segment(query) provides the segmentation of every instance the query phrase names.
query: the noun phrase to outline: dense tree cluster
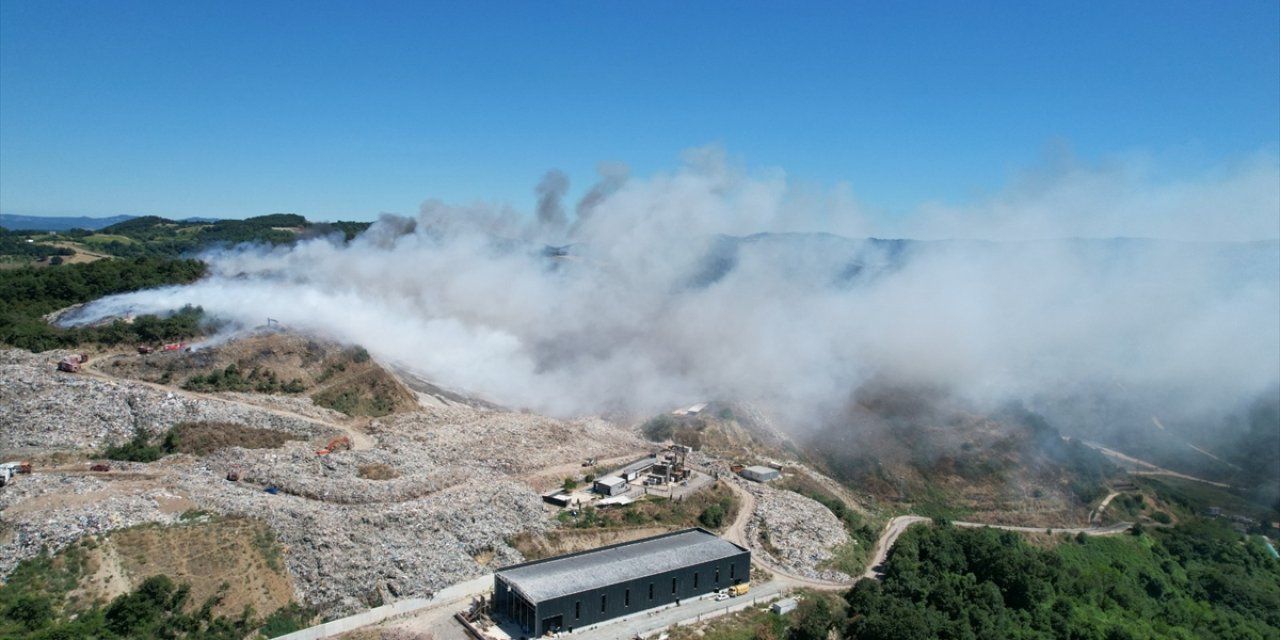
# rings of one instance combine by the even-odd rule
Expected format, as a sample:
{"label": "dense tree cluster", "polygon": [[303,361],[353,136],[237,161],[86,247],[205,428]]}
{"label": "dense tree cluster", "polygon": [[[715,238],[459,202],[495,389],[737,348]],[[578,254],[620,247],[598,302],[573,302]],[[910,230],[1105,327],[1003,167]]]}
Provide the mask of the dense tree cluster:
{"label": "dense tree cluster", "polygon": [[221,601],[221,596],[214,596],[199,604],[191,601],[190,588],[163,575],[149,576],[133,591],[120,595],[108,602],[76,603],[69,596],[88,572],[88,551],[94,544],[91,539],[86,539],[55,555],[43,555],[21,562],[0,590],[0,637],[29,640],[67,640],[89,638],[104,640],[149,639],[220,640],[241,640],[261,634],[271,637],[303,628],[315,617],[315,610],[292,603],[261,620],[249,606],[233,618],[214,614],[213,610]]}
{"label": "dense tree cluster", "polygon": [[151,343],[196,335],[202,314],[199,309],[188,307],[166,318],[147,316],[138,318],[132,323],[118,322],[102,327],[65,330],[51,326],[43,319],[44,315],[56,310],[109,295],[160,286],[193,282],[205,274],[205,265],[199,261],[151,256],[117,260],[102,260],[90,263],[39,269],[27,268],[0,270],[0,342],[33,351],[73,347],[83,342],[100,342],[110,344],[137,342]]}
{"label": "dense tree cluster", "polygon": [[75,251],[71,249],[39,242],[29,242],[29,234],[14,232],[0,227],[0,255],[13,256],[21,256],[27,258],[34,258],[41,261],[51,256],[67,256],[74,255]]}
{"label": "dense tree cluster", "polygon": [[915,527],[902,536],[888,558],[883,581],[862,580],[845,596],[848,605],[845,637],[858,640],[967,639],[1063,639],[1100,640],[1178,638],[1262,639],[1280,637],[1280,562],[1268,555],[1259,543],[1241,537],[1220,521],[1199,520],[1173,528],[1111,538],[1080,537],[1047,551],[1033,547],[1016,534],[989,529],[962,529],[949,526]]}
{"label": "dense tree cluster", "polygon": [[280,213],[254,217],[243,220],[191,221],[175,221],[155,216],[139,217],[104,228],[100,232],[104,237],[117,236],[123,237],[94,243],[95,247],[117,256],[157,255],[180,256],[217,246],[227,247],[245,243],[279,245],[292,243],[299,238],[342,234],[344,241],[349,241],[368,227],[370,223],[342,222],[312,224],[301,215]]}

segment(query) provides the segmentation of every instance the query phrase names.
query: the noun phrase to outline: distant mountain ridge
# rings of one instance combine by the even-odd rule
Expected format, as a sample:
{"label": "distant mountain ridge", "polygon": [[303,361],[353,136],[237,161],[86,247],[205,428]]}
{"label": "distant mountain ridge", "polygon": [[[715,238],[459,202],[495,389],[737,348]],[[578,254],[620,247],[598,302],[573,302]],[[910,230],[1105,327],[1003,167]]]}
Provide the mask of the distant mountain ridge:
{"label": "distant mountain ridge", "polygon": [[[78,228],[93,231],[99,231],[107,227],[139,218],[138,216],[124,214],[107,217],[67,216],[37,216],[10,214],[0,214],[0,227],[16,231],[65,231]],[[173,221],[183,223],[214,223],[223,219],[217,218],[195,216]]]}
{"label": "distant mountain ridge", "polygon": [[84,216],[75,217],[67,216],[37,216],[10,214],[0,214],[0,227],[12,230],[64,231],[76,228],[80,228],[94,231],[135,218],[131,215],[121,215],[97,218]]}

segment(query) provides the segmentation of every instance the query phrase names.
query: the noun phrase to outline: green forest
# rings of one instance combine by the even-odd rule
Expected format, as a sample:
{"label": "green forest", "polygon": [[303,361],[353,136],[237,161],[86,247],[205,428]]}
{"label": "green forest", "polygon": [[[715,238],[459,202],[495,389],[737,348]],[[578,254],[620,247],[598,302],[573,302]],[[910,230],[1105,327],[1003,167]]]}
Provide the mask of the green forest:
{"label": "green forest", "polygon": [[[154,216],[138,217],[95,232],[77,228],[57,235],[39,231],[12,231],[0,228],[0,254],[12,260],[27,260],[26,266],[0,269],[0,343],[37,352],[60,348],[74,348],[82,344],[153,344],[191,338],[209,329],[201,309],[188,307],[163,316],[141,316],[130,322],[117,321],[104,326],[66,329],[50,326],[42,317],[57,310],[110,295],[163,286],[192,283],[205,275],[206,265],[188,257],[202,250],[245,243],[275,245],[291,243],[301,238],[338,235],[348,242],[370,225],[356,222],[312,223],[297,214],[273,214],[241,220],[197,221],[176,221]],[[78,264],[62,264],[62,258],[77,253],[75,249],[49,244],[55,240],[113,258]]]}
{"label": "green forest", "polygon": [[275,245],[288,244],[302,238],[342,235],[344,241],[350,241],[371,223],[342,221],[327,223],[311,223],[301,215],[280,213],[239,220],[193,221],[176,221],[156,216],[138,217],[106,227],[96,232],[84,229],[74,229],[56,234],[39,231],[13,231],[0,228],[0,254],[36,256],[70,255],[72,250],[45,244],[50,241],[60,240],[77,244],[98,253],[120,257],[155,255],[186,257],[206,249],[248,243]]}
{"label": "green forest", "polygon": [[1196,519],[1175,527],[1134,531],[1114,538],[1078,536],[1047,550],[1035,547],[1015,533],[990,529],[964,529],[942,523],[932,527],[916,526],[903,535],[888,557],[883,581],[861,580],[846,596],[846,617],[830,621],[851,640],[1069,639],[1088,640],[1188,639],[1257,640],[1280,638],[1280,561],[1272,557],[1257,537],[1243,537],[1222,520]]}
{"label": "green forest", "polygon": [[193,282],[205,274],[206,265],[196,260],[184,260],[161,256],[145,256],[125,259],[101,260],[89,263],[42,268],[29,267],[0,270],[0,342],[35,352],[59,348],[71,348],[86,342],[109,344],[134,343],[151,343],[185,338],[198,334],[203,313],[197,308],[184,308],[167,317],[143,316],[130,323],[119,321],[100,327],[65,329],[52,326],[42,318],[45,314],[76,304],[89,302],[104,296],[155,287]]}

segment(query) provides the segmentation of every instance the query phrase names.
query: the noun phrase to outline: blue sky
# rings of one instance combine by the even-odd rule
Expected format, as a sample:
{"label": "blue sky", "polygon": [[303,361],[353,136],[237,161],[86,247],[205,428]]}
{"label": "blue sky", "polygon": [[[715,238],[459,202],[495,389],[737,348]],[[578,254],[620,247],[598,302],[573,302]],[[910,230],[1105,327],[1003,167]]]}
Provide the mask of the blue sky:
{"label": "blue sky", "polygon": [[1172,176],[1230,164],[1280,149],[1280,4],[1273,0],[1218,2],[467,2],[120,2],[0,0],[0,211],[19,215],[141,214],[238,217],[288,210],[316,219],[371,219],[381,211],[412,215],[424,199],[503,202],[532,211],[537,180],[551,167],[568,173],[576,196],[591,186],[598,161],[623,161],[637,177],[674,169],[683,149],[716,143],[753,170],[783,169],[792,180],[826,186],[847,182],[861,203],[893,215],[928,201],[961,202],[997,191],[1020,173],[1045,162],[1047,151],[1068,146],[1083,163],[1139,155]]}

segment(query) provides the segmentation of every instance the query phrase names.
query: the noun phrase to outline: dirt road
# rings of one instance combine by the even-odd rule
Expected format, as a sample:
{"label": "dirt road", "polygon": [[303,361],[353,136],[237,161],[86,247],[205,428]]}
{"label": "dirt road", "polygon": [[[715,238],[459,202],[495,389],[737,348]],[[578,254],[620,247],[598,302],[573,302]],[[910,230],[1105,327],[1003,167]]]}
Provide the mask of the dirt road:
{"label": "dirt road", "polygon": [[374,447],[374,439],[356,427],[360,422],[367,423],[367,419],[362,421],[354,418],[341,422],[305,415],[274,407],[266,406],[238,398],[231,398],[208,393],[190,391],[177,387],[146,381],[129,378],[119,378],[99,368],[101,364],[116,356],[136,356],[132,351],[98,354],[83,366],[79,375],[86,375],[118,384],[126,383],[144,386],[163,393],[203,400],[237,405],[253,410],[321,425],[340,431],[351,439],[353,450],[367,450]]}
{"label": "dirt road", "polygon": [[1090,514],[1088,519],[1090,523],[1097,523],[1101,521],[1101,518],[1106,508],[1112,500],[1120,494],[1120,492],[1112,491],[1104,499]]}
{"label": "dirt road", "polygon": [[889,551],[903,532],[913,524],[930,521],[930,519],[922,516],[908,516],[897,516],[888,523],[877,541],[862,578],[878,579],[880,575],[876,569],[885,561]]}
{"label": "dirt road", "polygon": [[[739,508],[735,520],[725,532],[723,537],[744,547],[750,548],[746,535],[746,527],[755,510],[756,502],[752,494],[732,479],[723,480],[739,499]],[[790,573],[768,562],[759,554],[753,554],[752,560],[775,575],[775,579],[794,587],[804,587],[821,590],[841,590],[849,588],[850,584],[812,579]]]}
{"label": "dirt road", "polygon": [[595,464],[585,468],[581,463],[572,462],[553,467],[545,468],[530,472],[518,478],[539,490],[559,485],[565,477],[572,477],[597,466],[612,469],[635,460],[647,454],[648,450],[638,450],[610,458],[597,460]]}
{"label": "dirt road", "polygon": [[1081,441],[1085,446],[1092,448],[1127,468],[1131,475],[1148,476],[1169,476],[1203,483],[1223,488],[1230,489],[1230,485],[1166,469],[1154,464],[1105,447],[1096,443]]}

